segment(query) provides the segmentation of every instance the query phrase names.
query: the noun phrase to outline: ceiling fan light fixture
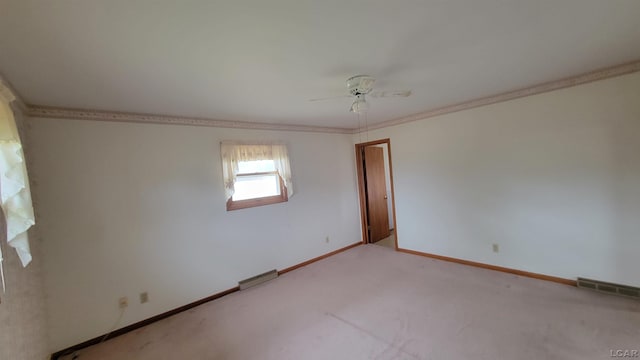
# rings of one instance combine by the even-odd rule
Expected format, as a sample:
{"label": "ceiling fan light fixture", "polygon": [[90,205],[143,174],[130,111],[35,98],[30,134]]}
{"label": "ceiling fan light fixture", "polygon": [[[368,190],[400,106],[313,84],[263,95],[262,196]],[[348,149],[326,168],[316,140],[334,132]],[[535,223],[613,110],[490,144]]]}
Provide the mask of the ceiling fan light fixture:
{"label": "ceiling fan light fixture", "polygon": [[346,80],[348,90],[351,94],[355,96],[367,94],[372,90],[375,82],[375,78],[367,75],[358,75],[350,78]]}
{"label": "ceiling fan light fixture", "polygon": [[346,84],[348,89],[349,95],[344,95],[325,98],[309,99],[312,101],[327,100],[337,98],[355,98],[350,108],[350,112],[358,114],[366,114],[369,109],[369,103],[365,101],[365,96],[369,96],[375,98],[392,98],[407,97],[411,95],[411,90],[399,91],[372,91],[376,80],[374,77],[366,75],[356,75],[347,79]]}
{"label": "ceiling fan light fixture", "polygon": [[354,113],[359,114],[365,113],[369,109],[369,105],[364,99],[359,97],[355,100],[351,106],[350,111]]}

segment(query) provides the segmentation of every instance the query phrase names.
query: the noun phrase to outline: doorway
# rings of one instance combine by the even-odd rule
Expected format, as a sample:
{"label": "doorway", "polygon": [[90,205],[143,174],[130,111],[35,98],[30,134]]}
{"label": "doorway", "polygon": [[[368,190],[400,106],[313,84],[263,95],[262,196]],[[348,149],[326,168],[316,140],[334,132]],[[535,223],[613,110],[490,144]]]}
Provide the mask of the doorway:
{"label": "doorway", "polygon": [[390,139],[387,138],[355,145],[360,206],[363,238],[362,242],[366,244],[375,244],[398,249],[393,180]]}

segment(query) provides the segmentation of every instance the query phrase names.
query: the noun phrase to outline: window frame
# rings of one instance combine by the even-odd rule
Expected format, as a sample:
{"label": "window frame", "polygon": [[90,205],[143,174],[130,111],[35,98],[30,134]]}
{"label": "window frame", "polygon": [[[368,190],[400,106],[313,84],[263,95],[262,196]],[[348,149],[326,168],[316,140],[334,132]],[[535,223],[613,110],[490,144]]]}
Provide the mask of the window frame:
{"label": "window frame", "polygon": [[288,201],[287,189],[284,181],[277,171],[271,171],[267,172],[245,173],[235,175],[237,177],[250,176],[269,175],[273,174],[277,175],[278,182],[280,189],[280,194],[278,195],[254,198],[234,201],[232,197],[228,199],[226,205],[227,211],[230,211],[255,207],[279,203],[286,202]]}

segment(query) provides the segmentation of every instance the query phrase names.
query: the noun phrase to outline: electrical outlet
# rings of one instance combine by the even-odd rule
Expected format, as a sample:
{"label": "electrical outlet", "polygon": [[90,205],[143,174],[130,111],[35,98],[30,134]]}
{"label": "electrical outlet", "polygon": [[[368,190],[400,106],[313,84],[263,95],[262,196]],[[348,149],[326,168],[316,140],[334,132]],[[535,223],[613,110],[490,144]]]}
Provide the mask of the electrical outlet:
{"label": "electrical outlet", "polygon": [[149,300],[148,294],[147,292],[143,292],[139,294],[140,298],[140,303],[147,303]]}
{"label": "electrical outlet", "polygon": [[325,241],[327,243],[331,242],[330,241],[330,237],[328,236],[326,236]]}
{"label": "electrical outlet", "polygon": [[492,249],[494,253],[498,253],[499,251],[499,245],[495,243],[493,244],[492,245]]}
{"label": "electrical outlet", "polygon": [[119,308],[124,308],[128,307],[128,298],[126,297],[121,297],[118,301]]}

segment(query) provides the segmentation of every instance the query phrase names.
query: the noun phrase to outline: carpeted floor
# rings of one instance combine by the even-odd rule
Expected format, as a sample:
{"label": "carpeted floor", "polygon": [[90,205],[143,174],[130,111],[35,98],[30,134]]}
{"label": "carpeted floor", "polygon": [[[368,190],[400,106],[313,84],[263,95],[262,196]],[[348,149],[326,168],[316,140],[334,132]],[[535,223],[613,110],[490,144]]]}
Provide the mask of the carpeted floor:
{"label": "carpeted floor", "polygon": [[350,359],[444,359],[510,359],[610,359],[612,349],[640,349],[640,301],[601,294],[568,286],[401,253],[376,245],[364,245],[347,251],[286,274],[273,281],[222,298],[79,352],[77,359],[135,359],[139,360],[164,359]]}

